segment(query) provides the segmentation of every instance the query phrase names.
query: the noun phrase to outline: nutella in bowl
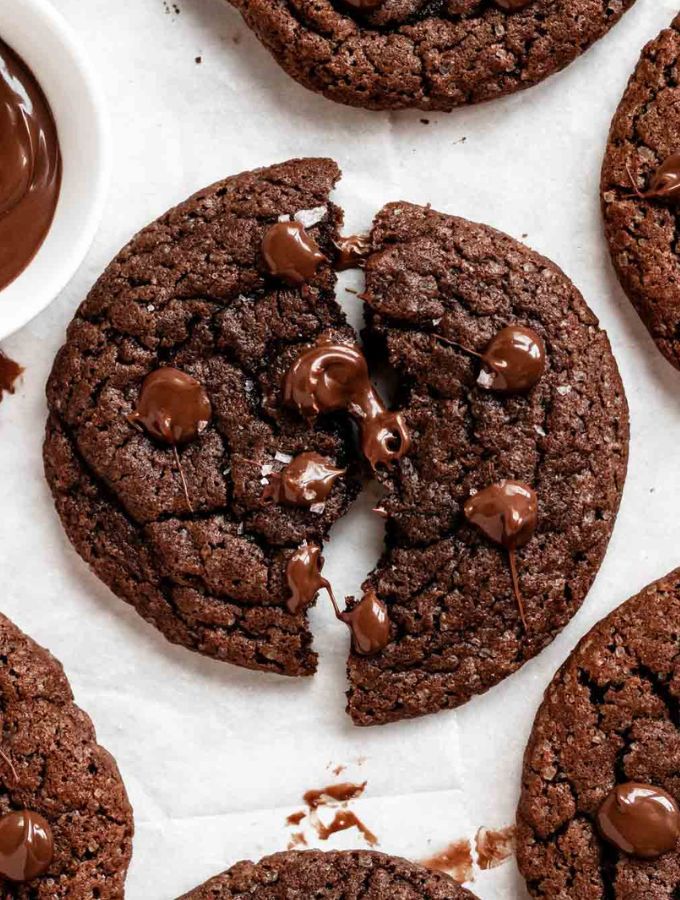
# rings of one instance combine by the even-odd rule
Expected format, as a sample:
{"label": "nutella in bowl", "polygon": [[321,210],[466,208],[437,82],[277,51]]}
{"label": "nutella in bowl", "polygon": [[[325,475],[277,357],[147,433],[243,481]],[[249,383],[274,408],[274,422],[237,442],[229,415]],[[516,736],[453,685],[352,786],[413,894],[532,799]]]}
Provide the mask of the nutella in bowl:
{"label": "nutella in bowl", "polygon": [[53,221],[61,185],[61,157],[56,125],[50,107],[39,83],[26,63],[0,38],[0,291],[13,281],[29,264],[42,244]]}
{"label": "nutella in bowl", "polygon": [[77,270],[91,244],[102,215],[110,175],[111,147],[106,108],[87,56],[76,35],[49,0],[0,0],[0,341],[26,324],[54,300]]}

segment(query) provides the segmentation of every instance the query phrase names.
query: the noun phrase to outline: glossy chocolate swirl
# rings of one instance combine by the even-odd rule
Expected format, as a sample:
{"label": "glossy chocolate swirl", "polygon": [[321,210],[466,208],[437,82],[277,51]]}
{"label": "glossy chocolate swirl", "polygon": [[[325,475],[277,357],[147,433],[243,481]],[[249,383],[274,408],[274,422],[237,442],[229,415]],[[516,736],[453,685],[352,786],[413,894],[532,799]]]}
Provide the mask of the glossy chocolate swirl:
{"label": "glossy chocolate swirl", "polygon": [[600,806],[597,816],[598,829],[605,839],[624,853],[643,859],[654,859],[676,848],[680,835],[680,809],[675,799],[663,789],[647,784],[629,782],[615,787]]}
{"label": "glossy chocolate swirl", "polygon": [[32,260],[46,237],[55,213],[61,184],[62,165],[56,126],[47,101],[33,74],[18,56],[0,40],[0,291],[16,278]]}
{"label": "glossy chocolate swirl", "polygon": [[29,810],[12,811],[0,818],[0,876],[15,882],[24,882],[33,880],[47,871],[54,857],[54,841],[50,825],[40,814]]}
{"label": "glossy chocolate swirl", "polygon": [[288,371],[284,383],[284,401],[290,405],[295,406],[303,416],[312,419],[321,413],[343,410],[348,411],[359,423],[362,451],[375,470],[379,465],[389,466],[407,454],[410,447],[410,438],[402,413],[388,411],[379,395],[370,382],[366,358],[356,346],[334,342],[328,338],[321,338],[316,344],[302,353]]}

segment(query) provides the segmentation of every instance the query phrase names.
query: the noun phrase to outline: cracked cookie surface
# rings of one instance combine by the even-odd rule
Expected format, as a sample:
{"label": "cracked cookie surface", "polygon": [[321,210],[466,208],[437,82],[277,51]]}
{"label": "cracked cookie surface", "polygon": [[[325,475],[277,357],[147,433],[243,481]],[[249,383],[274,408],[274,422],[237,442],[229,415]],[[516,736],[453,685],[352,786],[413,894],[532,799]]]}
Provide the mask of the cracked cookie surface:
{"label": "cracked cookie surface", "polygon": [[680,15],[671,25],[645,47],[612,122],[601,176],[601,194],[606,236],[614,266],[622,286],[661,352],[676,368],[680,368],[680,264],[678,260],[678,218],[677,201],[666,202],[634,196],[634,189],[644,192],[656,168],[679,149],[678,134],[680,127],[680,86],[678,82],[678,66],[680,59]]}
{"label": "cracked cookie surface", "polygon": [[[605,333],[573,284],[554,264],[513,239],[486,226],[405,203],[390,204],[377,216],[371,237],[372,252],[366,264],[367,347],[385,358],[401,379],[394,405],[403,411],[413,441],[410,453],[380,478],[386,493],[380,505],[387,515],[386,553],[364,585],[388,605],[393,639],[380,654],[369,658],[352,655],[349,665],[349,713],[358,725],[381,723],[458,706],[508,676],[547,645],[579,608],[601,563],[615,521],[626,472],[628,444],[628,411],[622,383]],[[463,507],[470,494],[502,479],[520,480],[538,494],[538,527],[532,539],[517,551],[517,565],[528,630],[525,634],[518,613],[507,555],[464,519]],[[449,343],[453,341],[481,354],[498,331],[511,323],[531,327],[544,340],[547,371],[529,394],[500,395],[478,385],[479,359]]]}
{"label": "cracked cookie surface", "polygon": [[443,874],[433,872],[402,859],[370,851],[336,852],[307,851],[303,852],[284,852],[265,858],[258,863],[242,862],[183,896],[180,900],[229,900],[246,897],[256,900],[285,900],[292,897],[314,897],[320,900],[408,900],[474,900],[474,895]]}
{"label": "cracked cookie surface", "polygon": [[489,100],[531,86],[566,66],[609,30],[634,0],[535,0],[521,10],[508,13],[489,0],[386,0],[373,9],[359,9],[341,0],[229,0],[287,73],[305,86],[339,102],[371,109],[419,108],[426,110],[449,110],[457,106]]}
{"label": "cracked cookie surface", "polygon": [[[323,333],[338,339],[355,340],[334,298],[333,243],[343,216],[327,199],[340,172],[330,159],[292,161],[230,178],[203,190],[144,229],[119,253],[78,310],[56,360],[47,387],[49,414],[44,452],[45,469],[63,525],[76,550],[107,585],[175,643],[242,666],[290,675],[310,675],[317,665],[303,609],[293,615],[287,608],[286,563],[304,540],[320,544],[334,521],[346,510],[358,489],[351,472],[337,481],[322,510],[271,504],[262,495],[267,473],[281,471],[283,458],[312,450],[342,467],[347,466],[351,430],[344,417],[324,416],[312,427],[281,403],[282,377],[301,348]],[[201,382],[208,394],[214,415],[197,439],[178,449],[187,492],[171,448],[155,441],[128,421],[146,376],[160,366],[174,366]],[[277,219],[298,214],[327,258],[307,285],[291,288],[269,277],[261,255],[262,235]]]}
{"label": "cracked cookie surface", "polygon": [[553,680],[537,715],[525,757],[522,791],[518,812],[517,852],[519,865],[533,897],[586,900],[670,900],[680,894],[680,847],[654,860],[636,859],[616,850],[600,838],[595,823],[599,807],[615,785],[631,781],[655,784],[680,801],[680,569],[649,586],[613,612],[586,635]]}
{"label": "cracked cookie surface", "polygon": [[95,731],[89,717],[74,704],[71,690],[60,663],[0,614],[0,691],[2,731],[0,765],[3,787],[0,815],[25,808],[43,816],[51,826],[56,851],[46,873],[25,883],[15,883],[0,877],[0,897],[24,900],[89,900],[94,897],[110,900],[123,899],[125,877],[131,856],[133,827],[132,811],[116,763],[107,751],[97,744]]}

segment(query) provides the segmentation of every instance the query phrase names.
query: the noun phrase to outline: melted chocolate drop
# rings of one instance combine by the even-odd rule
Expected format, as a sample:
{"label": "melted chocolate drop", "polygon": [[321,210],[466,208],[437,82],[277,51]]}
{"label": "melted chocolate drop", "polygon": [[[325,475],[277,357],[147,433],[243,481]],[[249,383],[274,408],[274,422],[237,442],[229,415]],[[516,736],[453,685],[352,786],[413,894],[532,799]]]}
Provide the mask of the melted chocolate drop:
{"label": "melted chocolate drop", "polygon": [[44,94],[32,73],[20,58],[0,39],[0,291],[16,278],[32,260],[43,242],[52,223],[60,191],[62,168],[56,125]]}
{"label": "melted chocolate drop", "polygon": [[344,0],[344,4],[358,10],[374,10],[385,4],[385,0]]}
{"label": "melted chocolate drop", "polygon": [[520,325],[512,325],[504,328],[493,338],[482,356],[484,365],[478,379],[478,384],[484,388],[495,391],[507,393],[529,392],[540,379],[545,371],[546,354],[543,340],[534,330]]}
{"label": "melted chocolate drop", "polygon": [[54,842],[51,828],[48,822],[38,813],[28,810],[9,812],[0,819],[0,876],[15,882],[24,882],[32,880],[45,873],[51,864],[54,854]]}
{"label": "melted chocolate drop", "polygon": [[314,452],[306,452],[296,456],[281,472],[268,475],[269,481],[263,492],[263,499],[295,506],[309,506],[326,501],[335,483],[347,470],[334,467],[329,463],[328,459]]}
{"label": "melted chocolate drop", "polygon": [[533,0],[493,0],[499,8],[506,12],[514,12],[519,11],[525,8],[533,2]]}
{"label": "melted chocolate drop", "polygon": [[355,651],[360,655],[367,656],[374,655],[384,649],[390,641],[390,621],[386,604],[381,600],[374,591],[368,590],[361,601],[351,609],[338,614],[339,619],[347,624],[351,632]]}
{"label": "melted chocolate drop", "polygon": [[538,519],[538,503],[536,494],[531,487],[517,481],[505,480],[488,487],[471,496],[465,504],[464,513],[468,521],[479,529],[491,540],[508,550],[513,589],[524,631],[528,630],[523,601],[520,590],[516,562],[516,549],[525,545],[534,534]]}
{"label": "melted chocolate drop", "polygon": [[356,346],[334,342],[328,338],[321,338],[316,345],[302,352],[287,374],[284,381],[284,401],[296,407],[301,414],[311,419],[321,413],[346,410],[357,420],[360,429],[362,450],[374,469],[381,465],[389,466],[407,454],[410,448],[410,437],[402,414],[388,411],[377,392],[370,383],[367,364],[364,356]]}
{"label": "melted chocolate drop", "polygon": [[302,224],[296,221],[285,221],[274,224],[265,232],[262,242],[262,251],[269,273],[290,286],[297,287],[312,280],[320,266],[326,259],[312,237],[307,233]]}
{"label": "melted chocolate drop", "polygon": [[167,444],[175,446],[187,443],[195,439],[206,427],[212,416],[211,404],[204,388],[198,381],[186,373],[171,367],[164,367],[151,372],[144,381],[135,411],[128,417],[130,421],[141,426],[153,437]]}
{"label": "melted chocolate drop", "polygon": [[286,578],[291,594],[287,602],[288,609],[292,614],[296,614],[305,608],[313,601],[320,590],[324,587],[332,598],[335,606],[335,600],[330,583],[322,576],[321,571],[323,562],[320,548],[313,544],[302,544],[289,558],[286,569]]}
{"label": "melted chocolate drop", "polygon": [[655,170],[650,179],[648,189],[643,192],[639,190],[632,174],[629,169],[627,171],[635,194],[641,199],[655,199],[677,201],[680,197],[680,153],[674,153],[663,161]]}
{"label": "melted chocolate drop", "polygon": [[5,392],[14,394],[15,390],[16,381],[24,371],[24,368],[0,351],[0,400]]}
{"label": "melted chocolate drop", "polygon": [[666,791],[648,784],[629,782],[615,787],[601,805],[597,814],[597,822],[600,833],[607,841],[624,853],[644,859],[654,859],[676,848],[680,835],[680,809],[675,799]]}
{"label": "melted chocolate drop", "polygon": [[471,496],[465,504],[464,513],[469,522],[481,530],[490,540],[510,550],[523,546],[533,536],[537,523],[538,510],[537,497],[532,488],[520,482],[505,480],[491,485]]}
{"label": "melted chocolate drop", "polygon": [[340,271],[364,267],[363,266],[370,252],[370,238],[366,235],[353,235],[339,238],[335,243],[336,248],[338,252],[335,261],[335,270]]}

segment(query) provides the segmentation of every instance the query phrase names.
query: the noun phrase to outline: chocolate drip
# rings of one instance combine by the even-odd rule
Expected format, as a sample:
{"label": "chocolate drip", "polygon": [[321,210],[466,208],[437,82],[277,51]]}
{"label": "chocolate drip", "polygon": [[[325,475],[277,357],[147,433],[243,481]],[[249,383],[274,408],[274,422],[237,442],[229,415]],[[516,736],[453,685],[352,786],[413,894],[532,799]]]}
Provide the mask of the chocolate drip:
{"label": "chocolate drip", "polygon": [[341,237],[335,242],[335,246],[338,252],[335,261],[335,269],[338,271],[344,271],[348,269],[361,268],[369,254],[371,245],[369,235],[351,235],[353,236]]}
{"label": "chocolate drip", "polygon": [[320,548],[313,544],[303,544],[292,554],[287,563],[286,576],[291,595],[287,602],[288,609],[292,614],[296,614],[305,608],[311,603],[322,588],[326,589],[335,604],[332,588],[328,580],[323,577],[321,573],[323,562]]}
{"label": "chocolate drip", "polygon": [[326,501],[337,479],[345,474],[346,470],[332,466],[328,459],[314,452],[307,452],[297,455],[280,473],[273,473],[268,476],[269,481],[263,492],[263,499],[294,506],[309,506]]}
{"label": "chocolate drip", "polygon": [[653,173],[646,191],[640,191],[628,166],[627,171],[635,195],[641,199],[653,199],[670,200],[676,202],[680,197],[680,153],[674,153],[662,162]]}
{"label": "chocolate drip", "polygon": [[0,351],[0,400],[5,392],[14,394],[16,381],[24,371],[24,368]]}
{"label": "chocolate drip", "polygon": [[145,429],[153,438],[172,446],[189,510],[193,510],[177,447],[195,440],[206,427],[212,416],[211,404],[204,387],[195,379],[186,373],[173,367],[162,367],[150,373],[143,382],[136,408],[128,417],[131,423]]}
{"label": "chocolate drip", "polygon": [[514,592],[524,631],[528,631],[523,601],[520,590],[516,562],[516,549],[525,545],[532,537],[536,529],[538,517],[538,506],[537,497],[532,488],[520,482],[508,480],[504,480],[496,484],[491,485],[472,495],[465,504],[464,513],[468,521],[479,529],[492,541],[507,549],[508,553]]}
{"label": "chocolate drip", "polygon": [[386,647],[390,640],[390,621],[386,604],[380,599],[374,591],[370,590],[365,593],[361,601],[352,608],[342,613],[336,612],[340,620],[347,624],[351,631],[354,649],[360,655],[366,656],[375,655]]}
{"label": "chocolate drip", "polygon": [[597,816],[597,822],[600,833],[607,841],[624,853],[644,859],[654,859],[675,849],[680,838],[680,809],[675,799],[663,789],[647,784],[629,782],[615,787],[600,806]]}
{"label": "chocolate drip", "polygon": [[296,288],[312,280],[325,257],[312,237],[307,233],[302,224],[296,221],[285,221],[274,224],[265,232],[262,242],[262,251],[269,274]]}
{"label": "chocolate drip", "polygon": [[54,841],[50,825],[40,814],[29,810],[12,811],[0,818],[0,876],[15,882],[24,882],[32,880],[45,873],[51,864],[54,854]]}
{"label": "chocolate drip", "polygon": [[56,127],[49,105],[36,79],[23,61],[0,39],[0,291],[16,278],[32,260],[46,237],[54,217],[61,185],[62,166]]}
{"label": "chocolate drip", "polygon": [[407,454],[410,448],[410,437],[402,414],[388,411],[370,382],[366,360],[360,350],[355,346],[333,342],[330,338],[320,338],[314,346],[302,352],[287,374],[284,381],[284,401],[297,408],[300,413],[310,419],[322,413],[346,409],[357,421],[360,429],[362,450],[374,469],[381,465],[389,466]]}

